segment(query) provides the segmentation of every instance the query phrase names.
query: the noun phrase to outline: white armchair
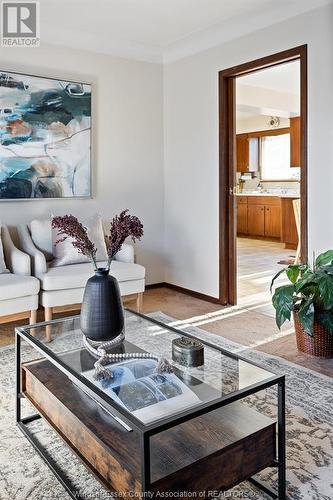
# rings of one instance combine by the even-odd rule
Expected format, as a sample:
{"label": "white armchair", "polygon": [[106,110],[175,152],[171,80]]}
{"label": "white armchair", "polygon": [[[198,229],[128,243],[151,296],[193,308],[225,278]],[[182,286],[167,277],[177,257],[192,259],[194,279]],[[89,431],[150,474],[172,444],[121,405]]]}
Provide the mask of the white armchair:
{"label": "white armchair", "polygon": [[[73,309],[82,303],[84,290],[87,280],[93,275],[93,271],[91,263],[85,263],[73,264],[56,267],[52,267],[52,263],[48,262],[43,252],[37,249],[31,237],[29,226],[21,224],[18,228],[18,233],[22,250],[31,256],[32,262],[32,274],[40,280],[40,285],[41,289],[39,299],[40,304],[44,307],[45,313],[45,320],[48,321],[52,319],[53,312]],[[135,294],[137,302],[137,309],[140,310],[142,306],[142,300],[145,287],[145,267],[134,263],[134,250],[132,245],[124,244],[121,250],[117,255],[111,266],[111,272],[118,280],[122,296],[126,296]],[[100,262],[101,267],[107,263]]]}
{"label": "white armchair", "polygon": [[36,278],[31,276],[31,271],[30,256],[15,247],[7,227],[1,225],[1,239],[3,247],[5,260],[8,271],[0,274],[0,322],[3,323],[20,319],[29,318],[31,324],[36,323],[38,304],[39,282]]}

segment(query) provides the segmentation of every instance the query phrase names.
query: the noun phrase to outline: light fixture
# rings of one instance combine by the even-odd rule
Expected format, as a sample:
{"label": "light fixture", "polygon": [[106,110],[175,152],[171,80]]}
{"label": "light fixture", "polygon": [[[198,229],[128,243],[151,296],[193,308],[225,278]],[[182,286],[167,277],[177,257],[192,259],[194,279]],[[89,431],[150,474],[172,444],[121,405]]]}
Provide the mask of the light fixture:
{"label": "light fixture", "polygon": [[271,116],[268,121],[267,125],[273,128],[277,128],[280,124],[280,118],[276,116]]}

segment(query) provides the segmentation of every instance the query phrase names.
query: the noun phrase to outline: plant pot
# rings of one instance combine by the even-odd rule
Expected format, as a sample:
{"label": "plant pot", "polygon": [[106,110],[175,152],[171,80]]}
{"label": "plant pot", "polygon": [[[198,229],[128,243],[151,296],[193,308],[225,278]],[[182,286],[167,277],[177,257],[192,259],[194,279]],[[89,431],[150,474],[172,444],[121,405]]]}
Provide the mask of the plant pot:
{"label": "plant pot", "polygon": [[81,329],[85,336],[94,341],[106,341],[111,340],[119,335],[124,330],[124,315],[119,286],[116,278],[110,275],[108,270],[98,269],[92,277],[87,282],[85,289],[81,308],[80,323]]}
{"label": "plant pot", "polygon": [[333,333],[330,333],[315,317],[314,326],[314,334],[311,336],[305,332],[300,322],[298,312],[295,310],[293,314],[294,318],[296,337],[296,343],[299,351],[315,356],[325,358],[333,358]]}

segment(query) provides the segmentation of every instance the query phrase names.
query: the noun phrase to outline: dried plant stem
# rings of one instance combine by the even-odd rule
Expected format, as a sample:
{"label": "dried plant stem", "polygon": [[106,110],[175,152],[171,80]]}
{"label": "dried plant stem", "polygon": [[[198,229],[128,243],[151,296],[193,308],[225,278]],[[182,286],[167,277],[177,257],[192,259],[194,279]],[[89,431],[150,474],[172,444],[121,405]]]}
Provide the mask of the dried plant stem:
{"label": "dried plant stem", "polygon": [[98,269],[98,267],[96,259],[94,255],[91,255],[91,259],[93,263],[94,269],[96,272]]}

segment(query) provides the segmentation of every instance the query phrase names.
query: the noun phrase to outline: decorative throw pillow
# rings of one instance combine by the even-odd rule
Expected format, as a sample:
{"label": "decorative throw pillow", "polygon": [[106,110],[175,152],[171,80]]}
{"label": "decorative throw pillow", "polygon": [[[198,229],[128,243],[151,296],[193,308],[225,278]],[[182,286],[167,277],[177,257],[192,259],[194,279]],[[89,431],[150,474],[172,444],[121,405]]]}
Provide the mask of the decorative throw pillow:
{"label": "decorative throw pillow", "polygon": [[[76,248],[73,247],[72,242],[72,238],[68,237],[62,242],[55,244],[59,240],[58,229],[52,229],[52,240],[54,261],[52,262],[52,266],[60,266],[81,263],[90,261],[90,259],[78,252]],[[97,215],[84,219],[80,219],[80,221],[87,230],[89,239],[93,242],[97,249],[96,258],[97,261],[106,261],[108,258],[102,222],[101,217]]]}
{"label": "decorative throw pillow", "polygon": [[36,220],[31,221],[30,226],[31,237],[36,247],[44,254],[47,261],[51,261],[53,259],[52,236],[51,219],[40,220],[36,219]]}
{"label": "decorative throw pillow", "polygon": [[0,274],[1,274],[7,271],[6,265],[5,262],[3,248],[1,234],[1,222],[0,225]]}

